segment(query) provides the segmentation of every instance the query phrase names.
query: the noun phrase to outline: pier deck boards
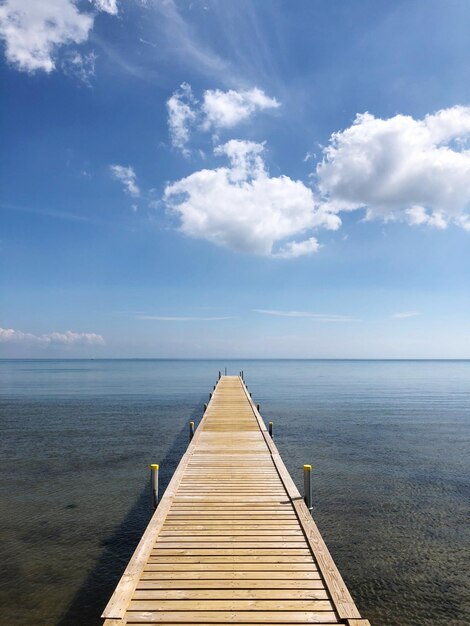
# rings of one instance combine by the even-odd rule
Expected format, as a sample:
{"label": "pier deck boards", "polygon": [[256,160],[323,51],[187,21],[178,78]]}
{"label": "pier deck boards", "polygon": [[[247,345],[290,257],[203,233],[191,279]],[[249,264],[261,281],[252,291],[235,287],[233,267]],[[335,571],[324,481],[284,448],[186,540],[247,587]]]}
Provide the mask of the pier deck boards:
{"label": "pier deck boards", "polygon": [[104,626],[148,624],[172,625],[207,624],[214,626],[230,623],[240,626],[258,624],[310,624],[368,626],[369,622],[361,617],[334,563],[304,502],[287,471],[241,378],[225,375],[219,381],[202,420],[139,544],[103,614]]}

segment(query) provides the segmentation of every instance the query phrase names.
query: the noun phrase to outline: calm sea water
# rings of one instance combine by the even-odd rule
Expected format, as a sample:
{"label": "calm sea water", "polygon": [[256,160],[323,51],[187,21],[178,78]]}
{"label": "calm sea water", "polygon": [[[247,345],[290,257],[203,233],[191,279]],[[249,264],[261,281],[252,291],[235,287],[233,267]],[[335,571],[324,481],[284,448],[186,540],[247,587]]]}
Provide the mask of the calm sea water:
{"label": "calm sea water", "polygon": [[274,421],[274,437],[287,466],[300,488],[302,463],[314,464],[314,517],[363,615],[375,626],[464,625],[470,624],[470,594],[467,575],[469,535],[468,519],[470,448],[470,362],[368,361],[165,361],[154,360],[30,361],[0,361],[1,396],[0,479],[1,500],[0,587],[1,622],[13,626],[28,624],[68,626],[101,624],[99,617],[150,517],[148,464],[159,461],[164,485],[169,480],[187,444],[187,420],[198,419],[220,368],[234,374],[243,369],[249,387],[265,418]]}

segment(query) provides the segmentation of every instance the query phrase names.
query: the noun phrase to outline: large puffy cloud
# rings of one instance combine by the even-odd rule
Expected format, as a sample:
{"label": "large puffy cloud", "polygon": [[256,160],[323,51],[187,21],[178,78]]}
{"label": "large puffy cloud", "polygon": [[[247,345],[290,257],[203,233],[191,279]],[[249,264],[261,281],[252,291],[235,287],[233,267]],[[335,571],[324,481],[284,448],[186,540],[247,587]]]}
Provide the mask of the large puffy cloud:
{"label": "large puffy cloud", "polygon": [[409,116],[397,115],[388,119],[379,119],[368,113],[358,115],[353,125],[345,130],[333,134],[328,145],[324,150],[324,161],[317,166],[318,185],[328,209],[335,212],[365,208],[369,218],[402,219],[411,224],[426,224],[444,229],[451,221],[470,230],[470,220],[466,211],[470,201],[470,152],[465,145],[470,133],[470,107],[455,106],[417,120]]}
{"label": "large puffy cloud", "polygon": [[[70,44],[81,44],[87,40],[94,23],[94,17],[92,13],[80,11],[75,0],[5,0],[0,6],[0,37],[5,43],[5,51],[7,60],[21,70],[29,72],[40,70],[50,72],[56,68],[55,57],[58,47]],[[96,0],[93,4],[99,10],[112,14],[117,14],[117,0]]]}
{"label": "large puffy cloud", "polygon": [[0,328],[0,343],[12,343],[50,345],[104,345],[104,340],[101,335],[94,333],[80,333],[69,331],[63,332],[54,332],[46,334],[38,335],[17,330],[12,329]]}
{"label": "large puffy cloud", "polygon": [[228,156],[230,167],[222,167],[211,170],[203,169],[167,186],[164,195],[165,201],[181,220],[180,230],[191,237],[204,239],[236,251],[284,257],[293,257],[314,252],[318,246],[314,236],[299,242],[285,241],[321,225],[330,228],[338,228],[339,222],[337,216],[316,210],[314,194],[303,182],[285,176],[270,177],[266,170],[262,154],[264,148],[262,144],[246,141],[233,140],[215,149],[216,154]]}

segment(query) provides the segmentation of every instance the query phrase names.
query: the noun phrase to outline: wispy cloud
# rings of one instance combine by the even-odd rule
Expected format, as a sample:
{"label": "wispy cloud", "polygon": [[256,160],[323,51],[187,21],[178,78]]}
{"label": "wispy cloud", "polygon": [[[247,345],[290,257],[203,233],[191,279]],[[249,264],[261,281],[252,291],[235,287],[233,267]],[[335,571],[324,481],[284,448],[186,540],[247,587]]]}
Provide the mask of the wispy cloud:
{"label": "wispy cloud", "polygon": [[233,319],[235,318],[231,316],[202,317],[186,316],[166,316],[144,315],[136,315],[134,319],[159,321],[180,322],[203,321],[217,321]]}
{"label": "wispy cloud", "polygon": [[160,45],[166,47],[171,54],[173,59],[177,58],[187,66],[194,70],[207,75],[213,80],[215,75],[224,78],[229,70],[228,64],[198,36],[191,24],[182,16],[174,0],[167,0],[163,2],[158,2],[153,5],[157,17],[155,27],[160,35]]}
{"label": "wispy cloud", "polygon": [[132,166],[124,166],[115,164],[109,166],[112,176],[117,180],[121,182],[126,192],[133,197],[140,197],[140,190],[137,184],[136,180],[136,175],[134,170]]}
{"label": "wispy cloud", "polygon": [[28,213],[40,216],[72,221],[89,223],[103,225],[100,221],[84,215],[80,215],[63,211],[59,211],[52,209],[36,209],[29,207],[13,205],[5,203],[0,203],[0,209],[23,213]]}
{"label": "wispy cloud", "polygon": [[326,314],[303,311],[286,311],[267,309],[254,309],[253,312],[261,314],[274,316],[294,318],[310,318],[320,322],[343,322],[356,321],[353,317],[334,314]]}
{"label": "wispy cloud", "polygon": [[174,92],[167,102],[168,119],[168,123],[172,145],[181,150],[184,156],[189,156],[190,153],[186,146],[189,140],[189,126],[193,123],[196,118],[196,113],[192,107],[198,102],[194,98],[190,84],[182,83],[179,90]]}
{"label": "wispy cloud", "polygon": [[64,56],[61,63],[61,67],[65,74],[72,76],[74,76],[84,83],[86,86],[91,87],[92,82],[91,82],[95,75],[95,67],[97,56],[93,51],[88,54],[80,54],[75,50],[67,52]]}
{"label": "wispy cloud", "polygon": [[420,313],[415,311],[410,311],[408,312],[398,312],[392,315],[393,320],[394,319],[405,319],[413,317],[420,315]]}

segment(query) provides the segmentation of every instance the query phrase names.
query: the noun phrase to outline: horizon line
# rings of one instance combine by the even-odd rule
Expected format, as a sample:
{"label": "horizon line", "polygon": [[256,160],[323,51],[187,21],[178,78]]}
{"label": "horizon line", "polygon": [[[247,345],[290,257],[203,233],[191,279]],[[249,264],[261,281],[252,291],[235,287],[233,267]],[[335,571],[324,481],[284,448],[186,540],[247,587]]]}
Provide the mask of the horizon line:
{"label": "horizon line", "polygon": [[424,358],[418,357],[260,357],[154,357],[0,357],[0,362],[5,361],[225,361],[229,362],[238,361],[470,361],[470,357],[428,357]]}

